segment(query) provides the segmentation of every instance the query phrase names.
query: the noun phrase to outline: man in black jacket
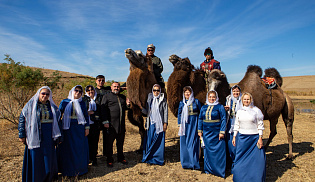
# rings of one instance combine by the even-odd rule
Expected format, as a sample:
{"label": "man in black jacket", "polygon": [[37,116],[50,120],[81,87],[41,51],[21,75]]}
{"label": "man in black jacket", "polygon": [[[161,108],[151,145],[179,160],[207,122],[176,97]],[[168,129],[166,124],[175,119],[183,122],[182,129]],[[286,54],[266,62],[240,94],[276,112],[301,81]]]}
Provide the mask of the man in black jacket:
{"label": "man in black jacket", "polygon": [[101,104],[101,116],[103,121],[104,127],[108,130],[106,138],[106,147],[107,167],[113,167],[113,143],[116,138],[117,154],[118,162],[125,164],[127,164],[123,152],[123,147],[125,135],[125,112],[127,108],[130,104],[130,101],[124,95],[120,94],[120,82],[113,82],[111,88],[111,92],[103,96]]}

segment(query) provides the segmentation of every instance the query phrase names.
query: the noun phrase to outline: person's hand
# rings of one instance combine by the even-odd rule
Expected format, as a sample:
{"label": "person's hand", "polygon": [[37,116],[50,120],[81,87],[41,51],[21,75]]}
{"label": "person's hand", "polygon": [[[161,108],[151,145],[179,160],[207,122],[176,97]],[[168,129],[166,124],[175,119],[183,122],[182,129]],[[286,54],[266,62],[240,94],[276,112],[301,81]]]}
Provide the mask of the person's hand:
{"label": "person's hand", "polygon": [[231,108],[229,106],[224,106],[225,110],[227,111]]}
{"label": "person's hand", "polygon": [[202,136],[202,133],[200,132],[199,131],[198,135],[201,139]]}
{"label": "person's hand", "polygon": [[85,136],[89,135],[89,129],[85,129]]}
{"label": "person's hand", "polygon": [[19,141],[26,145],[26,138],[19,138]]}
{"label": "person's hand", "polygon": [[236,143],[235,142],[235,136],[233,136],[233,138],[232,143],[235,148]]}
{"label": "person's hand", "polygon": [[259,139],[257,143],[258,148],[260,149],[264,146],[263,145],[262,137],[259,137]]}
{"label": "person's hand", "polygon": [[224,139],[224,134],[220,133],[219,136],[219,140]]}
{"label": "person's hand", "polygon": [[107,123],[105,124],[104,125],[105,128],[109,128],[109,123]]}
{"label": "person's hand", "polygon": [[93,115],[94,113],[94,111],[88,111],[88,115]]}
{"label": "person's hand", "polygon": [[126,98],[126,104],[129,105],[130,105],[130,101],[129,98]]}
{"label": "person's hand", "polygon": [[163,131],[165,132],[167,129],[167,123],[164,123],[163,126]]}

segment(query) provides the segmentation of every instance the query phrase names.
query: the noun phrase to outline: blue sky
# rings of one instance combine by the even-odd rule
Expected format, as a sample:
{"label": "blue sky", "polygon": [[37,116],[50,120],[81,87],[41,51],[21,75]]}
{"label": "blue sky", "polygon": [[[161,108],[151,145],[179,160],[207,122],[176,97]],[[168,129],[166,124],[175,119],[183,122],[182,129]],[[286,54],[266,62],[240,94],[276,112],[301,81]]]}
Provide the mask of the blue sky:
{"label": "blue sky", "polygon": [[221,62],[222,69],[226,74],[230,83],[240,82],[249,64],[256,64],[263,68],[272,67],[277,68],[282,76],[315,75],[315,1],[309,0],[295,0],[259,1],[249,0],[245,1],[223,0],[145,0],[56,0],[52,1],[42,0],[0,0],[0,55],[9,54],[16,61],[22,62],[29,66],[59,70],[93,76],[104,74],[107,80],[125,81],[129,74],[129,63],[124,54],[124,50],[128,48],[145,52],[147,45],[153,43],[156,47],[156,55],[161,58],[164,66],[163,76],[166,82],[174,67],[167,58],[172,54],[176,54],[181,57],[188,57],[194,65],[198,66],[204,59],[203,53],[205,48],[210,46],[214,52],[214,58]]}

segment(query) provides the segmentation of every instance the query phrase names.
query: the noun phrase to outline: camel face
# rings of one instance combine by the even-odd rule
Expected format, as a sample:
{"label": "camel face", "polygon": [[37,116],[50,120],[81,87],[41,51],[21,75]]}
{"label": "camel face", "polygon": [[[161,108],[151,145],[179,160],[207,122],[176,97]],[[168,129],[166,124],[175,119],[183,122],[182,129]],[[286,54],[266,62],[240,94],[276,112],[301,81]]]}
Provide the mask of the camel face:
{"label": "camel face", "polygon": [[183,58],[181,58],[176,55],[172,55],[169,57],[169,61],[173,64],[174,68],[174,70],[176,70],[191,71],[194,67],[191,63],[189,59],[187,58],[181,59]]}
{"label": "camel face", "polygon": [[143,55],[143,54],[140,50],[134,51],[131,49],[129,48],[125,50],[125,56],[131,63],[133,65],[138,68],[143,69],[148,67],[147,63],[147,59],[145,55]]}
{"label": "camel face", "polygon": [[222,71],[215,69],[213,70],[212,70],[208,76],[208,81],[209,85],[208,86],[208,90],[216,90],[218,86],[222,83],[222,81],[226,80],[226,76],[225,75]]}

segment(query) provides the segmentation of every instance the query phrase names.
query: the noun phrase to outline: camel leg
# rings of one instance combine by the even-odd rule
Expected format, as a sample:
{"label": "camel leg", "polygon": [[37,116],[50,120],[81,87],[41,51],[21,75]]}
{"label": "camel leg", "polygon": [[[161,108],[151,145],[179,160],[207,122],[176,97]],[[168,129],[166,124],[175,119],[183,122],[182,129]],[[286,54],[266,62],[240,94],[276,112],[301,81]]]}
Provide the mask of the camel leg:
{"label": "camel leg", "polygon": [[134,111],[130,109],[129,111],[128,109],[128,119],[131,123],[139,128],[139,133],[141,137],[140,149],[136,151],[138,152],[136,153],[142,153],[143,149],[143,142],[145,131],[144,125],[144,121],[142,116],[136,115],[136,113],[132,112]]}
{"label": "camel leg", "polygon": [[269,146],[269,145],[274,137],[277,133],[277,131],[276,126],[278,122],[278,117],[277,119],[271,120],[270,121],[270,133],[269,138],[267,142],[264,147],[265,147],[266,151],[267,149]]}
{"label": "camel leg", "polygon": [[289,154],[287,158],[290,159],[294,158],[293,157],[293,136],[292,132],[294,119],[294,108],[293,103],[291,99],[288,95],[284,93],[284,94],[286,98],[286,102],[284,107],[282,111],[282,117],[286,127],[288,139],[289,147]]}

